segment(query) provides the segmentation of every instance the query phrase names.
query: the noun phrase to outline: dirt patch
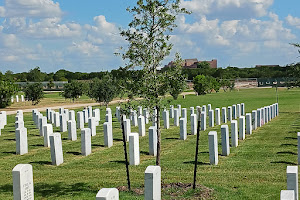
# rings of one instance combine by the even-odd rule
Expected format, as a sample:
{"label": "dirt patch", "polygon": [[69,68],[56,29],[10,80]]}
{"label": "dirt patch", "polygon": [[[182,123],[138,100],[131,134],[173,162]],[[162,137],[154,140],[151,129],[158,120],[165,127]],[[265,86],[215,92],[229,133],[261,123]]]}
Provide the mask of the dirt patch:
{"label": "dirt patch", "polygon": [[[200,185],[197,184],[195,190],[193,190],[193,185],[190,183],[185,183],[177,182],[179,183],[162,184],[162,196],[166,196],[165,200],[166,199],[171,200],[180,200],[178,199],[190,200],[194,199],[199,200],[212,200],[216,199],[214,195],[214,190],[210,188]],[[136,195],[144,195],[144,189],[142,188],[132,188],[132,193]],[[120,191],[128,192],[128,188],[125,186],[121,186],[117,188]]]}

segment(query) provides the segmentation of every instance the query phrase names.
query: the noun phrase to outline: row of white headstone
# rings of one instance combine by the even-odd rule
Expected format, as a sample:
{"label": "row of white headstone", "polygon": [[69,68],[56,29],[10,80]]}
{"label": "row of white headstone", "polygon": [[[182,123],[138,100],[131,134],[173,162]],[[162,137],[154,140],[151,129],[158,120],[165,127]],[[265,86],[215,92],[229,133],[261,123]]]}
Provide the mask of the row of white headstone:
{"label": "row of white headstone", "polygon": [[298,166],[287,166],[286,172],[287,178],[287,190],[281,190],[280,196],[280,200],[298,200],[299,196],[298,191]]}
{"label": "row of white headstone", "polygon": [[[21,101],[21,102],[25,102],[25,100],[24,95],[21,95]],[[19,102],[20,100],[19,101],[19,96],[17,95],[15,96],[16,102]],[[14,100],[14,98],[12,95],[11,97],[11,101],[13,104]]]}
{"label": "row of white headstone", "polygon": [[[251,118],[251,113],[247,113],[245,119],[245,116],[239,116],[239,127],[237,120],[231,120],[231,141],[232,147],[238,147],[238,140],[245,140],[245,133],[251,135],[254,126],[256,129],[264,124],[265,120],[268,122],[274,118],[279,114],[278,110],[278,103],[272,105],[257,109],[257,113],[253,111],[255,120],[252,123]],[[211,131],[208,133],[209,141],[209,150],[210,164],[214,165],[218,165],[218,146],[217,131]],[[221,135],[222,155],[227,157],[230,153],[229,136],[229,130],[228,125],[221,125]],[[268,110],[274,110],[269,113]],[[264,110],[266,110],[266,116],[264,112]],[[256,118],[261,119],[256,121]],[[260,126],[255,127],[256,124]]]}
{"label": "row of white headstone", "polygon": [[[25,200],[33,200],[34,198],[33,170],[32,165],[28,164],[19,164],[14,167],[12,171],[13,181],[13,193],[14,199]],[[161,200],[161,170],[160,166],[148,166],[145,171],[144,182],[144,200]],[[103,188],[96,194],[96,200],[119,200],[119,191],[115,188]]]}
{"label": "row of white headstone", "polygon": [[6,111],[1,111],[0,114],[0,137],[1,135],[1,130],[4,129],[4,128],[7,124],[7,115]]}
{"label": "row of white headstone", "polygon": [[[68,139],[73,141],[77,140],[77,134],[75,116],[75,112],[71,110],[60,108],[58,113],[47,107],[46,112],[47,117],[45,117],[40,113],[36,110],[32,110],[33,119],[40,130],[40,135],[44,137],[44,147],[50,147],[51,153],[52,165],[59,165],[63,163],[63,154],[61,137],[61,133],[53,133],[53,128],[52,124],[47,124],[47,119],[56,126],[59,127],[61,132],[64,132],[68,130]],[[92,107],[88,107],[81,111],[77,112],[77,128],[81,130],[81,149],[82,155],[87,156],[91,153],[91,136],[96,136],[96,126],[99,125],[100,117],[100,110],[98,109],[92,110]],[[105,146],[111,147],[113,143],[112,130],[112,122],[111,109],[107,107],[106,112],[106,121],[104,124],[104,134]],[[88,122],[88,128],[84,128],[84,123]]]}

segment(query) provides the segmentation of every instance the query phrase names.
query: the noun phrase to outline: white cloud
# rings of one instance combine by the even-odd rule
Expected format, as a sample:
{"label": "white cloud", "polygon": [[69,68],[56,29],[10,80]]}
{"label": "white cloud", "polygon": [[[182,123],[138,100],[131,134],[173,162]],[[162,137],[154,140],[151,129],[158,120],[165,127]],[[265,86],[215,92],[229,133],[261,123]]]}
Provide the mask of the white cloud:
{"label": "white cloud", "polygon": [[259,17],[267,15],[269,7],[273,4],[273,0],[193,0],[189,1],[182,1],[181,5],[194,13],[198,16],[203,17],[204,14],[209,18],[220,18],[228,20],[235,19],[244,19],[254,17]]}
{"label": "white cloud", "polygon": [[99,53],[99,47],[96,46],[86,41],[82,41],[84,42],[76,43],[74,42],[72,46],[68,48],[71,52],[76,52],[80,54],[82,54],[86,56],[91,56]]}
{"label": "white cloud", "polygon": [[287,22],[290,26],[295,26],[296,28],[300,29],[300,18],[294,17],[290,15],[289,15],[285,18]]}
{"label": "white cloud", "polygon": [[4,21],[4,29],[6,33],[10,33],[17,34],[21,36],[30,38],[47,39],[54,39],[61,38],[76,37],[81,35],[81,27],[79,24],[71,23],[62,24],[60,23],[61,19],[59,18],[47,18],[43,19],[38,22],[34,23],[30,20],[26,20],[25,18],[10,18]]}
{"label": "white cloud", "polygon": [[56,17],[60,17],[62,14],[58,1],[56,3],[51,0],[6,0],[5,3],[5,8],[6,12],[5,13],[5,17],[26,17],[43,18]]}

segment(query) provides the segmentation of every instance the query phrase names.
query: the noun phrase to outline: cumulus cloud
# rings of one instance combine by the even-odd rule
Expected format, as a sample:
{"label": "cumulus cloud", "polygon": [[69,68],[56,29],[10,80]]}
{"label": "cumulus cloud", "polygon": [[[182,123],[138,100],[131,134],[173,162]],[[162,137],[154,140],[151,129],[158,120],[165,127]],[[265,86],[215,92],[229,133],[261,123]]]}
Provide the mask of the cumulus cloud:
{"label": "cumulus cloud", "polygon": [[5,8],[6,12],[5,13],[5,17],[25,17],[42,18],[57,17],[62,15],[63,14],[61,10],[58,2],[56,2],[56,3],[51,0],[5,0]]}
{"label": "cumulus cloud", "polygon": [[226,20],[237,19],[242,19],[254,17],[259,17],[267,15],[269,7],[273,4],[273,0],[193,0],[189,1],[184,1],[180,4],[184,7],[201,17],[205,15],[209,18],[221,18]]}
{"label": "cumulus cloud", "polygon": [[286,21],[290,26],[294,26],[299,29],[300,29],[300,18],[294,17],[290,15],[289,14],[286,18],[285,17]]}
{"label": "cumulus cloud", "polygon": [[34,23],[32,20],[27,20],[23,17],[19,18],[10,18],[5,20],[3,26],[4,24],[4,32],[9,33],[18,34],[22,36],[30,38],[45,39],[49,39],[66,38],[71,37],[80,36],[81,32],[81,27],[79,24],[73,23],[65,23],[67,24],[60,23],[61,19],[59,18],[46,18]]}

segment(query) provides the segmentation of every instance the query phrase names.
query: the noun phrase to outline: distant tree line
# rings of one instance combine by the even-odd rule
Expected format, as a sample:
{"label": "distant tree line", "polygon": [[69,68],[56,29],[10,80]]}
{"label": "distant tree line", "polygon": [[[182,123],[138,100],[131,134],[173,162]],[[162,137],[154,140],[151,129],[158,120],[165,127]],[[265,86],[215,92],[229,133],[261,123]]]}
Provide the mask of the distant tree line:
{"label": "distant tree line", "polygon": [[[241,68],[228,66],[227,68],[216,68],[218,69],[211,68],[203,62],[204,63],[199,63],[197,68],[193,69],[187,69],[183,68],[182,73],[186,75],[188,80],[191,80],[198,75],[202,75],[209,76],[220,79],[252,78],[274,78],[285,77],[300,78],[300,63],[295,63],[287,65],[283,67],[270,67],[264,66],[252,68]],[[16,82],[40,82],[47,81],[51,82],[56,81],[66,81],[70,82],[73,80],[91,80],[95,78],[102,79],[107,73],[106,71],[86,73],[82,72],[73,72],[62,69],[55,72],[47,73],[41,71],[39,67],[35,67],[34,69],[31,69],[27,72],[18,73],[14,73],[10,70],[5,72],[4,73],[0,72],[0,80],[8,80]],[[121,67],[118,69],[114,69],[109,72],[113,78],[120,79],[135,77],[139,76],[141,74],[140,70],[127,70]],[[162,72],[168,71],[168,68],[163,68]]]}

